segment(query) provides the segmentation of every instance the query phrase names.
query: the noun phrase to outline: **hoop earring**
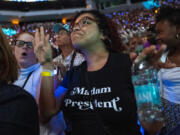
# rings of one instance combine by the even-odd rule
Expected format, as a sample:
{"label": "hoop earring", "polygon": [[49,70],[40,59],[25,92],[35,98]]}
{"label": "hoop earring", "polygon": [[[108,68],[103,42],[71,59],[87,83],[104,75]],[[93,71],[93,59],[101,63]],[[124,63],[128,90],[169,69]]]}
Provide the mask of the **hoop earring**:
{"label": "hoop earring", "polygon": [[179,34],[180,33],[176,34],[176,39],[179,39]]}
{"label": "hoop earring", "polygon": [[108,38],[104,39],[107,40],[110,45],[112,45],[112,41]]}
{"label": "hoop earring", "polygon": [[112,42],[109,38],[105,38],[104,43],[106,44],[107,48],[112,48]]}

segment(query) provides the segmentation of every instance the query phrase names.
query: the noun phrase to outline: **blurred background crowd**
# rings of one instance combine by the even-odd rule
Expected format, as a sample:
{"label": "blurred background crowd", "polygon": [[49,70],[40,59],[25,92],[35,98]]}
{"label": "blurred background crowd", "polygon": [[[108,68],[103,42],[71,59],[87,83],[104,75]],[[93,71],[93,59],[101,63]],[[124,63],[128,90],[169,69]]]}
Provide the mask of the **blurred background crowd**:
{"label": "blurred background crowd", "polygon": [[[124,49],[125,52],[134,51],[141,51],[142,48],[136,46],[142,45],[146,47],[151,44],[156,44],[155,37],[156,35],[154,25],[155,27],[155,16],[158,12],[160,6],[167,5],[175,7],[180,7],[180,1],[178,0],[161,0],[159,1],[149,1],[154,3],[148,3],[148,1],[136,1],[139,3],[131,3],[130,6],[129,7],[125,7],[120,5],[112,6],[110,10],[109,7],[105,8],[104,6],[106,3],[100,3],[100,5],[102,9],[100,10],[105,13],[107,17],[111,19],[117,24],[119,35],[122,40]],[[7,37],[9,41],[9,44],[12,45],[15,37],[19,32],[27,31],[31,32],[35,32],[35,28],[39,28],[40,26],[44,26],[45,30],[45,32],[49,34],[50,36],[50,41],[53,48],[54,48],[58,47],[54,45],[54,37],[55,33],[54,33],[52,28],[55,23],[59,23],[66,24],[70,25],[71,20],[73,15],[73,13],[67,17],[49,20],[47,21],[33,21],[33,18],[31,21],[27,22],[19,22],[18,20],[17,24],[7,23],[2,23],[3,30]],[[102,8],[102,4],[104,4],[103,8]],[[125,5],[129,5],[130,4],[123,4]],[[87,10],[89,9],[86,6]],[[93,7],[91,4],[91,8]]]}
{"label": "blurred background crowd", "polygon": [[[62,80],[66,71],[70,70],[74,66],[81,64],[85,60],[83,54],[72,45],[72,41],[68,35],[71,31],[71,28],[74,15],[78,12],[83,10],[87,10],[96,9],[105,14],[108,19],[112,21],[112,25],[116,25],[118,37],[121,39],[122,44],[119,42],[119,48],[125,53],[130,55],[131,60],[133,60],[146,48],[152,45],[155,45],[157,49],[161,47],[157,40],[157,34],[155,26],[156,24],[156,16],[159,12],[160,8],[164,6],[170,6],[174,8],[180,8],[180,0],[61,0],[63,1],[57,0],[31,1],[31,2],[23,0],[4,0],[0,2],[0,26],[2,27],[2,31],[5,35],[7,39],[9,46],[16,48],[23,48],[25,43],[27,48],[32,51],[32,56],[25,52],[22,53],[22,57],[31,56],[32,60],[34,57],[34,63],[30,63],[33,65],[31,68],[21,66],[20,75],[18,79],[17,85],[21,84],[23,79],[23,75],[28,72],[28,76],[26,75],[24,83],[25,85],[29,78],[29,74],[35,74],[35,72],[29,70],[36,68],[39,74],[34,76],[37,79],[31,78],[32,83],[35,79],[37,89],[40,89],[38,77],[40,78],[42,69],[42,65],[45,66],[41,62],[37,60],[34,53],[38,54],[36,48],[32,45],[34,40],[33,33],[37,33],[36,28],[44,27],[44,32],[50,36],[49,40],[51,47],[53,51],[53,64],[61,63],[63,65],[60,65],[61,69],[56,64],[57,72],[63,72],[59,79]],[[32,87],[29,82],[29,89],[33,89],[33,96],[38,93],[33,86]],[[24,37],[21,35],[25,35],[32,40],[31,42],[22,40]],[[46,132],[42,128],[40,124],[40,131]],[[142,129],[142,134],[148,135]],[[70,129],[67,122],[66,128]],[[15,51],[17,58],[19,53]],[[179,33],[178,33],[176,38],[179,39]],[[114,34],[112,30],[109,35]],[[89,20],[87,19],[85,23],[88,23]],[[39,98],[37,95],[34,99]],[[84,25],[82,21],[80,25]],[[58,115],[62,118],[62,114]],[[74,60],[75,65],[72,64]],[[62,69],[65,71],[58,71]],[[23,70],[27,68],[27,71]],[[61,135],[64,135],[63,131]],[[112,43],[110,39],[110,44]],[[64,31],[61,33],[60,31]]]}

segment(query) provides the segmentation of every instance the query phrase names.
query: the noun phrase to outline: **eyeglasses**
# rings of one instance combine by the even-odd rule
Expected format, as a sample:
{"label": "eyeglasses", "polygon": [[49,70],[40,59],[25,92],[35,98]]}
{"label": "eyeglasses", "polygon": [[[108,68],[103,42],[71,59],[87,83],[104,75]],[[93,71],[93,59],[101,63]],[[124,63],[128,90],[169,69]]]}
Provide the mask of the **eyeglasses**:
{"label": "eyeglasses", "polygon": [[96,20],[89,17],[85,17],[82,19],[77,23],[72,25],[71,29],[70,27],[70,32],[72,32],[76,31],[76,30],[77,25],[80,29],[81,28],[85,26],[87,26],[95,22],[98,22]]}
{"label": "eyeglasses", "polygon": [[29,41],[28,42],[20,40],[16,40],[15,45],[19,47],[23,47],[26,43],[27,47],[28,48],[30,49],[33,48],[33,43]]}

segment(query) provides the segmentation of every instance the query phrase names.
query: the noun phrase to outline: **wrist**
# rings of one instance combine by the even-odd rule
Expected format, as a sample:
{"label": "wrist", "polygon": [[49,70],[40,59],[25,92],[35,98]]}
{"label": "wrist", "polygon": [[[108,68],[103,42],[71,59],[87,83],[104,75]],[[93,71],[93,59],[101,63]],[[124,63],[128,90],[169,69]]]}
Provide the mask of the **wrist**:
{"label": "wrist", "polygon": [[147,57],[146,54],[144,54],[143,52],[139,54],[134,61],[134,63],[140,63],[141,62]]}
{"label": "wrist", "polygon": [[43,70],[54,70],[54,67],[52,62],[47,62],[42,65],[43,66]]}
{"label": "wrist", "polygon": [[52,77],[56,74],[54,74],[54,70],[44,70],[41,72],[41,76],[46,77]]}

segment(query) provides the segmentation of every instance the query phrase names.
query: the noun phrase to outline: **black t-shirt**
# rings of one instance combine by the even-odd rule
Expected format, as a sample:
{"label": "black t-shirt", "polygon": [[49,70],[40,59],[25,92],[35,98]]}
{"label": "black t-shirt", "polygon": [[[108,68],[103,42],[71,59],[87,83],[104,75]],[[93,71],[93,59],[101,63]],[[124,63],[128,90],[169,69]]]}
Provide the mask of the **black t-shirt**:
{"label": "black t-shirt", "polygon": [[72,121],[72,135],[103,135],[109,131],[112,135],[140,135],[139,130],[137,124],[136,103],[133,91],[133,88],[131,80],[131,63],[129,58],[127,55],[123,54],[110,53],[107,63],[100,70],[91,72],[87,72],[87,65],[88,64],[84,63],[78,67],[73,68],[72,70],[67,73],[61,85],[66,88],[68,88],[68,91],[65,97],[63,109],[65,117],[66,117]]}
{"label": "black t-shirt", "polygon": [[36,103],[34,99],[31,95],[21,88],[17,86],[4,84],[0,84],[0,135],[39,135],[39,126],[38,109]]}

